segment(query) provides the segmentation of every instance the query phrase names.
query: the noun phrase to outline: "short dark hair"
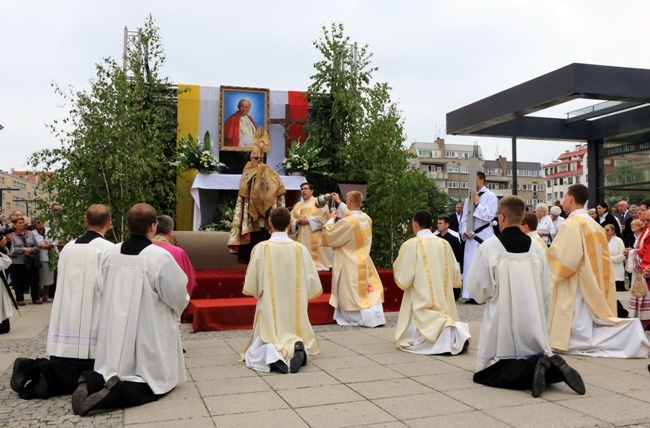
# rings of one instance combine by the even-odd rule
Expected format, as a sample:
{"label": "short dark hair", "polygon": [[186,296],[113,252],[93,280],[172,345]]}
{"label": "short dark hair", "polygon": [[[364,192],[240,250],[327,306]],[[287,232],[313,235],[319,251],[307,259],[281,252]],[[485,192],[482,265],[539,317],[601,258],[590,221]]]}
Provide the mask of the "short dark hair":
{"label": "short dark hair", "polygon": [[87,209],[85,217],[87,222],[88,226],[95,227],[102,227],[106,226],[111,219],[111,210],[108,206],[101,204],[93,204]]}
{"label": "short dark hair", "polygon": [[271,211],[270,216],[270,221],[273,227],[273,231],[285,231],[290,223],[291,215],[288,209],[284,207],[277,207]]}
{"label": "short dark hair", "polygon": [[480,171],[479,170],[476,174],[476,176],[484,181],[486,180],[486,176],[484,172]]}
{"label": "short dark hair", "polygon": [[600,202],[596,205],[599,206],[605,209],[606,210],[608,210],[608,206],[607,203],[603,202]]}
{"label": "short dark hair", "polygon": [[524,214],[521,224],[524,225],[528,226],[530,231],[535,231],[537,228],[538,224],[538,220],[537,215],[531,212],[529,212]]}
{"label": "short dark hair", "polygon": [[151,225],[152,224],[156,223],[157,217],[156,210],[151,205],[144,203],[138,203],[129,210],[127,214],[127,222],[129,233],[137,235],[146,235]]}
{"label": "short dark hair", "polygon": [[413,216],[413,221],[421,227],[425,229],[432,229],[432,215],[428,210],[424,209],[420,209],[415,212]]}
{"label": "short dark hair", "polygon": [[642,206],[640,205],[645,205],[646,209],[649,209],[650,207],[650,198],[647,198],[643,200],[637,205]]}
{"label": "short dark hair", "polygon": [[170,216],[166,215],[161,215],[157,217],[158,224],[156,234],[159,235],[166,235],[172,231],[174,227],[174,220]]}
{"label": "short dark hair", "polygon": [[440,214],[442,215],[438,215],[437,220],[441,220],[445,222],[446,224],[450,224],[450,220],[449,216],[448,216],[444,214]]}
{"label": "short dark hair", "polygon": [[300,188],[301,190],[303,186],[307,185],[309,188],[309,189],[313,191],[314,189],[313,185],[311,183],[307,182],[302,182],[304,183],[300,184]]}
{"label": "short dark hair", "polygon": [[572,195],[578,205],[583,205],[587,202],[589,194],[588,190],[586,186],[582,184],[573,184],[567,188],[566,194]]}
{"label": "short dark hair", "polygon": [[518,196],[511,195],[503,197],[499,202],[498,207],[499,211],[505,216],[509,223],[514,225],[521,224],[524,217],[525,210],[526,206],[525,202]]}

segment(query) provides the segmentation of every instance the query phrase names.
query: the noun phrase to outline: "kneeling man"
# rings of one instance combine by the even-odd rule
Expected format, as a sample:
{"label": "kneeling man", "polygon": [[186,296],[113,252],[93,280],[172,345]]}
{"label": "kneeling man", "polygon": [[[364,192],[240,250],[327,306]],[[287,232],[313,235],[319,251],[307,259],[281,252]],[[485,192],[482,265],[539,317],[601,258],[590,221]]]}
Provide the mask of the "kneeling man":
{"label": "kneeling man", "polygon": [[308,301],[322,295],[322,288],[316,267],[308,249],[303,245],[290,239],[287,234],[291,216],[287,208],[279,207],[272,210],[269,221],[272,232],[271,238],[258,244],[253,248],[245,279],[243,293],[258,299],[252,339],[240,353],[248,368],[266,373],[273,369],[285,374],[289,371],[294,374],[307,363],[307,356],[319,353],[318,343],[309,320],[307,309]]}
{"label": "kneeling man", "polygon": [[454,287],[460,288],[460,271],[450,244],[445,240],[434,235],[431,230],[432,224],[432,216],[428,210],[419,210],[413,215],[412,226],[416,236],[405,242],[400,249],[398,258],[393,265],[396,284],[404,291],[396,331],[397,347],[405,351],[422,354],[441,354],[445,353],[458,354],[467,350],[470,336],[468,324],[460,322],[455,304]]}
{"label": "kneeling man", "polygon": [[552,354],[547,328],[547,321],[551,303],[550,286],[550,272],[544,248],[518,228],[524,216],[525,204],[521,198],[514,196],[505,196],[498,204],[498,217],[501,234],[495,238],[484,241],[476,250],[466,284],[471,295],[480,303],[487,302],[479,336],[477,371],[474,376],[474,382],[494,387],[522,390],[531,388],[533,397],[539,397],[548,383],[565,382],[580,395],[585,394],[585,386],[579,374],[560,357]]}
{"label": "kneeling man", "polygon": [[100,262],[95,291],[100,300],[99,325],[94,370],[84,371],[79,379],[79,385],[72,397],[72,406],[74,413],[82,416],[97,408],[122,408],[145,404],[156,400],[173,389],[179,383],[185,381],[185,366],[178,322],[180,315],[190,301],[186,288],[188,278],[169,252],[151,243],[157,228],[157,214],[154,208],[147,204],[141,203],[133,206],[127,213],[127,222],[130,235],[129,239],[106,250]]}

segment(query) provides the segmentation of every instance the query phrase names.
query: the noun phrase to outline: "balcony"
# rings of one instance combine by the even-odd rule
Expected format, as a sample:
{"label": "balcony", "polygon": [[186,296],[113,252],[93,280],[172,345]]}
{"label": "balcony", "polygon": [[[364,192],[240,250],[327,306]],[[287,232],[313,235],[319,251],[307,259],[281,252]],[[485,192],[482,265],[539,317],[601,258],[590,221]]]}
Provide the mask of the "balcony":
{"label": "balcony", "polygon": [[498,197],[502,197],[512,195],[512,191],[509,189],[499,189],[497,190],[490,190]]}
{"label": "balcony", "polygon": [[448,177],[448,173],[446,172],[437,172],[427,171],[426,174],[427,178],[432,179],[442,180],[446,180]]}

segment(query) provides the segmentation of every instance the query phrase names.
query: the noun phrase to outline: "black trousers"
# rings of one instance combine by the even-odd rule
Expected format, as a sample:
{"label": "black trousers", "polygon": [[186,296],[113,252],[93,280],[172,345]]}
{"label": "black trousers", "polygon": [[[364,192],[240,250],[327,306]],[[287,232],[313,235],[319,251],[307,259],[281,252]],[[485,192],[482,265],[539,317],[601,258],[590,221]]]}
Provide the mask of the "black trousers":
{"label": "black trousers", "polygon": [[[92,370],[94,364],[94,360],[88,359],[76,359],[51,356],[50,359],[44,358],[35,359],[31,365],[29,378],[31,381],[26,386],[26,390],[20,397],[26,399],[41,398],[48,398],[54,396],[71,394],[76,390],[81,373],[87,370]],[[47,387],[47,393],[43,396],[35,396],[33,390],[41,375],[44,377]]]}
{"label": "black trousers", "polygon": [[[137,406],[156,401],[163,395],[155,395],[148,384],[128,381],[122,381],[119,385],[112,389],[110,394],[96,408],[124,408]],[[89,395],[100,391],[103,387],[106,381],[102,375],[92,370],[82,372],[86,381]]]}
{"label": "black trousers", "polygon": [[[537,362],[543,355],[536,355],[523,359],[516,359],[500,360],[496,363],[474,374],[473,382],[493,387],[518,390],[530,389],[532,385],[534,370]],[[564,382],[564,377],[560,371],[552,365],[546,372],[546,383],[553,383]]]}
{"label": "black trousers", "polygon": [[10,320],[8,319],[4,320],[0,323],[0,334],[2,334],[9,333],[10,329]]}
{"label": "black trousers", "polygon": [[12,264],[8,270],[11,272],[14,289],[17,302],[24,302],[24,295],[25,291],[29,290],[33,303],[40,298],[39,275],[38,270],[34,268],[30,269],[26,269],[24,264]]}

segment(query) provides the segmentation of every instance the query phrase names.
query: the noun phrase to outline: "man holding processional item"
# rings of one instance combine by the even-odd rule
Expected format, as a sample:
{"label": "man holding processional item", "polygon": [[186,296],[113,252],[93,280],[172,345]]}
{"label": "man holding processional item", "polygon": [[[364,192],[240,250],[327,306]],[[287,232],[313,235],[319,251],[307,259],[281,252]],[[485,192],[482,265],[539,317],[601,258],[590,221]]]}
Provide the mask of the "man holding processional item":
{"label": "man holding processional item", "polygon": [[[476,190],[471,192],[464,205],[463,214],[459,228],[459,233],[465,242],[463,260],[463,284],[466,280],[471,267],[473,255],[483,241],[494,236],[494,232],[492,226],[492,222],[497,213],[498,199],[495,194],[485,187],[485,174],[479,171],[475,173],[476,181]],[[465,285],[463,285],[462,298],[467,299],[465,303],[476,303]],[[472,169],[477,168],[473,158]]]}
{"label": "man holding processional item", "polygon": [[295,205],[291,212],[290,233],[295,234],[295,239],[307,248],[318,270],[328,270],[332,265],[333,252],[332,248],[322,246],[322,234],[321,230],[326,222],[329,220],[330,214],[327,205],[323,206],[319,208],[316,203],[318,201],[313,196],[314,188],[310,183],[306,182],[300,185],[302,200]]}
{"label": "man holding processional item", "polygon": [[350,213],[335,223],[335,219],[340,216],[339,211],[332,211],[330,219],[323,229],[323,245],[333,247],[334,251],[330,305],[335,308],[334,319],[340,325],[374,327],[385,325],[385,319],[383,311],[383,287],[377,271],[370,257],[370,252],[372,241],[372,219],[360,210],[363,197],[360,191],[352,191],[347,194],[346,205]]}
{"label": "man holding processional item", "polygon": [[250,160],[245,166],[241,176],[238,195],[228,243],[231,253],[238,255],[238,261],[242,263],[248,263],[252,248],[258,243],[271,237],[266,229],[266,218],[272,209],[279,206],[285,206],[285,188],[277,172],[263,162],[263,156],[270,151],[270,141],[268,132],[263,128],[259,128],[256,133],[252,150],[250,156]]}

